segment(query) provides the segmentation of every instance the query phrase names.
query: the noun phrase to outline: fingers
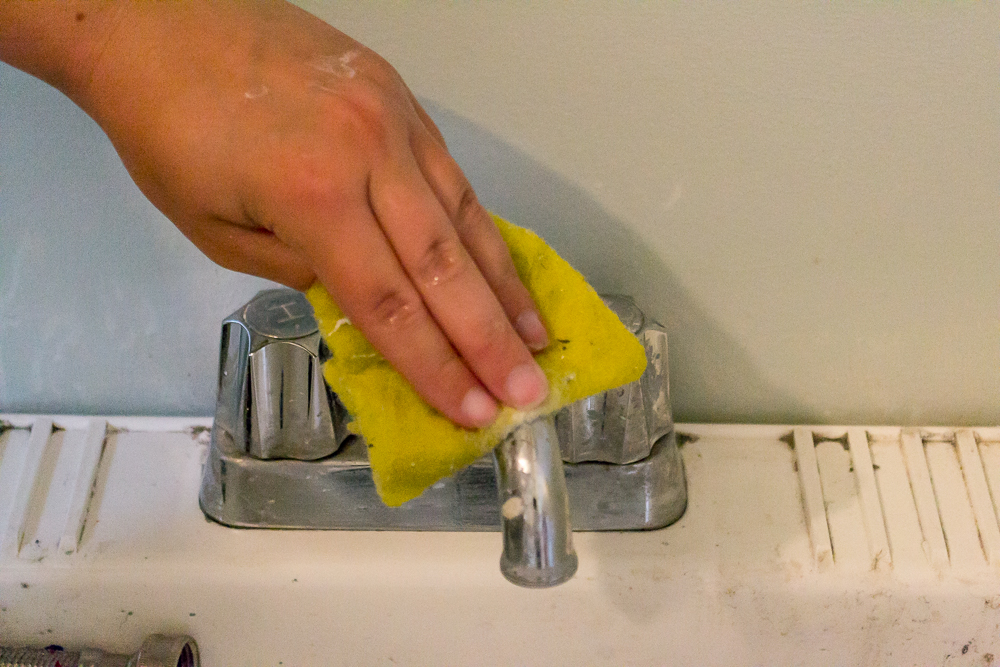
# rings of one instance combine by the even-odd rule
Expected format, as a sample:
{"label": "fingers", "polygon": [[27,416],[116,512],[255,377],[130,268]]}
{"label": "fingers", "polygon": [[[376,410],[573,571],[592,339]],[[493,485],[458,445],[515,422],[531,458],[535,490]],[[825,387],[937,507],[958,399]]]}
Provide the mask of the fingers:
{"label": "fingers", "polygon": [[490,391],[505,403],[520,408],[534,407],[547,396],[548,388],[545,376],[516,332],[491,287],[466,249],[456,230],[417,166],[412,160],[395,163],[373,174],[370,184],[371,206],[400,263],[436,322],[469,367]]}
{"label": "fingers", "polygon": [[428,310],[421,295],[413,285],[367,205],[363,200],[361,205],[349,210],[338,210],[336,222],[329,220],[310,226],[310,259],[317,268],[318,277],[353,323],[429,404],[460,425],[474,429],[487,425],[495,418],[498,404],[461,359]]}
{"label": "fingers", "polygon": [[531,349],[537,351],[547,347],[548,336],[531,295],[518,276],[506,245],[488,212],[479,202],[466,178],[447,151],[433,142],[431,137],[418,131],[412,140],[414,151],[424,177],[441,203],[454,226],[462,243],[470,254],[523,341]]}
{"label": "fingers", "polygon": [[[499,405],[463,362],[424,305],[421,297],[400,265],[377,223],[366,206],[358,211],[347,213],[335,224],[310,225],[313,252],[304,257],[263,228],[249,228],[217,219],[179,226],[208,257],[225,268],[261,276],[300,290],[306,290],[318,277],[331,290],[337,302],[368,339],[429,403],[453,421],[468,428],[478,428],[489,424],[495,417]],[[321,267],[316,276],[309,264]]]}
{"label": "fingers", "polygon": [[417,115],[423,124],[425,128],[440,145],[447,150],[445,139],[437,126],[420,104],[412,92],[407,91],[412,105]]}

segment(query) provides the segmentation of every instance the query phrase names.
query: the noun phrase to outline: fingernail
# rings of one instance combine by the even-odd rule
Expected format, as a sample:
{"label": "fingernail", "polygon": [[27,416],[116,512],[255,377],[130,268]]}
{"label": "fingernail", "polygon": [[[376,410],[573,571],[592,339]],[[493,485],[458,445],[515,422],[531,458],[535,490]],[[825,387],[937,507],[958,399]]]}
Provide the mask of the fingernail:
{"label": "fingernail", "polygon": [[518,333],[527,346],[534,351],[538,351],[545,348],[548,344],[548,334],[537,313],[531,309],[520,314],[515,321],[515,328]]}
{"label": "fingernail", "polygon": [[506,381],[507,394],[512,406],[523,409],[533,408],[540,404],[548,395],[548,383],[543,371],[536,363],[528,363],[515,367],[510,373]]}
{"label": "fingernail", "polygon": [[475,386],[468,390],[461,404],[461,410],[472,422],[480,426],[485,426],[492,422],[496,415],[498,408],[496,401],[483,389],[477,386]]}

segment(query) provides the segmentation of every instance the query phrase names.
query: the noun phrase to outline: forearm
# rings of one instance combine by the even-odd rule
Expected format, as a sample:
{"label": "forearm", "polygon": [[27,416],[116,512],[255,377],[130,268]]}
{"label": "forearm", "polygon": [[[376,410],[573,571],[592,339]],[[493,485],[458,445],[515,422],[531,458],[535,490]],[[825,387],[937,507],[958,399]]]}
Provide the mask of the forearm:
{"label": "forearm", "polygon": [[500,233],[445,146],[440,132],[395,70],[374,52],[294,5],[278,0],[179,1],[0,0],[0,58],[54,85],[90,114],[107,134],[141,191],[198,246],[222,265],[304,289],[319,279],[349,318],[432,406],[467,429],[491,423],[501,402],[522,410],[538,405],[548,393],[547,379],[530,352],[547,346],[547,334],[530,294],[520,281]]}
{"label": "forearm", "polygon": [[126,8],[124,4],[99,0],[4,0],[0,5],[0,59],[51,84],[83,107],[87,109],[92,72],[117,22]]}

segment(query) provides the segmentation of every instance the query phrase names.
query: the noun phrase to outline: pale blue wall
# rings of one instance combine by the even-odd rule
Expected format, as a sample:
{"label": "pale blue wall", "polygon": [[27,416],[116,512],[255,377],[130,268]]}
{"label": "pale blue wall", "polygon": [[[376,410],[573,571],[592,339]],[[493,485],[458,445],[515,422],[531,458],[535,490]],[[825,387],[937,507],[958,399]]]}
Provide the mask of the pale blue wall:
{"label": "pale blue wall", "polygon": [[263,281],[228,272],[208,261],[144,198],[128,176],[107,138],[92,120],[54,89],[11,68],[0,64],[0,412],[55,412],[121,414],[210,414],[213,400],[220,320],[260,287]]}
{"label": "pale blue wall", "polygon": [[[562,3],[312,3],[309,8],[393,61],[438,122],[485,203],[515,221],[536,228],[601,290],[628,292],[670,329],[673,400],[680,420],[923,424],[1000,423],[1000,26],[994,5],[844,5],[619,3],[607,1],[568,7]],[[211,411],[219,321],[264,283],[221,270],[199,255],[132,185],[100,130],[58,93],[12,69],[0,66],[0,411],[207,414]]]}

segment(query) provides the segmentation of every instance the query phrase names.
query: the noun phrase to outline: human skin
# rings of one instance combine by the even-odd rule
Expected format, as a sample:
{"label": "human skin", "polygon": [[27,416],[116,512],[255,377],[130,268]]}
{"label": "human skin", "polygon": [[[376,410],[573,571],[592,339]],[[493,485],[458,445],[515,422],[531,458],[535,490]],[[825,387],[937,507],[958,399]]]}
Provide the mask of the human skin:
{"label": "human skin", "polygon": [[491,423],[501,402],[521,409],[535,406],[547,396],[547,381],[531,355],[549,343],[532,298],[519,280],[500,234],[447,149],[441,133],[391,66],[377,54],[312,15],[282,1],[103,2],[95,0],[7,0],[0,3],[0,59],[53,85],[86,111],[107,134],[138,187],[205,255],[226,268],[260,276],[303,290],[319,279],[351,321],[428,402],[455,423],[471,428]]}

